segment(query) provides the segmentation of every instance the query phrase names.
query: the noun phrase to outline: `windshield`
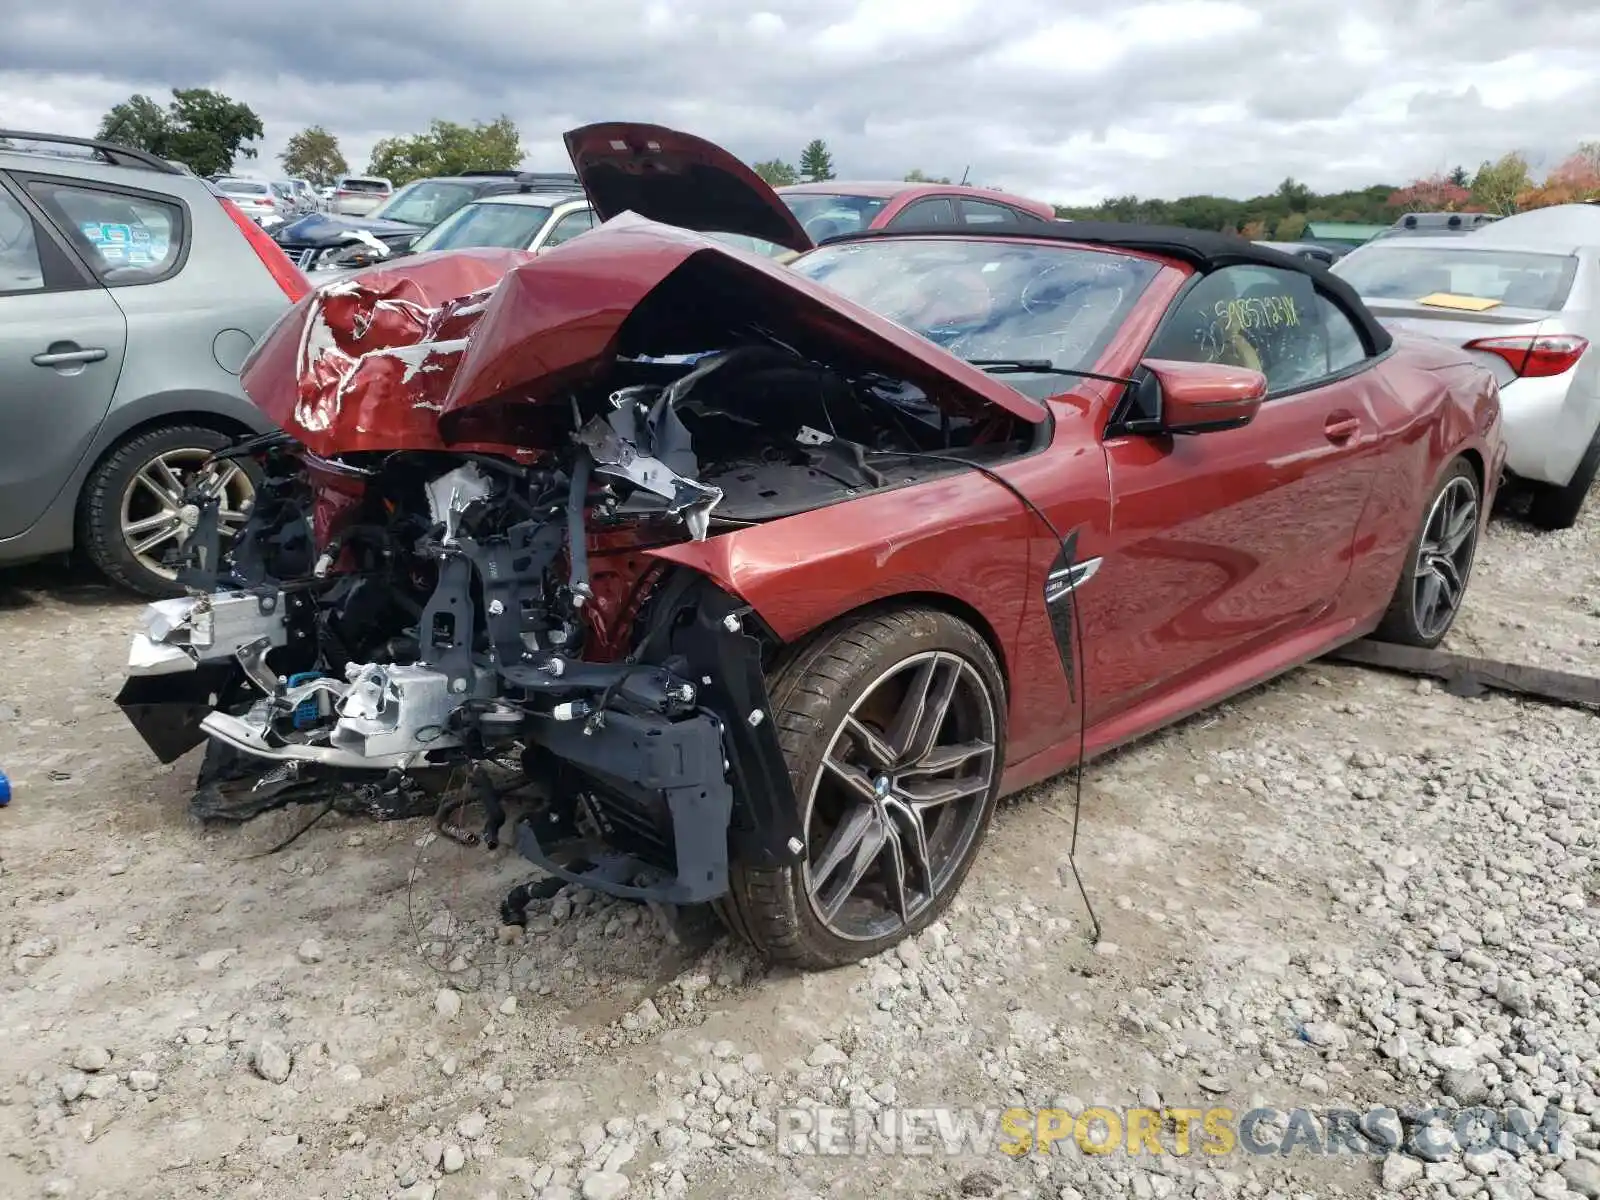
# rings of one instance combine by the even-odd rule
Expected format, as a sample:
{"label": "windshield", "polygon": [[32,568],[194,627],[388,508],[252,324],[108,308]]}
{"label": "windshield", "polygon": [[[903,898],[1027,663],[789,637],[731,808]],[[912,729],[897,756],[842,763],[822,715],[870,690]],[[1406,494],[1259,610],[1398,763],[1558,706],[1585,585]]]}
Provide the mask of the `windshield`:
{"label": "windshield", "polygon": [[221,179],[217,185],[220,189],[228,194],[241,196],[266,195],[270,192],[267,183],[254,181],[231,179]]}
{"label": "windshield", "polygon": [[769,258],[777,258],[792,253],[788,248],[762,239],[746,235],[720,232],[709,232],[706,236],[732,247]]}
{"label": "windshield", "polygon": [[431,180],[416,181],[402,188],[369,215],[374,220],[390,220],[428,227],[435,225],[473,199],[473,189],[468,185]]}
{"label": "windshield", "polygon": [[418,252],[483,247],[527,249],[550,215],[551,208],[544,206],[490,202],[469,204],[459,209],[417,239],[412,248]]}
{"label": "windshield", "polygon": [[[823,247],[797,260],[791,268],[966,359],[1043,360],[1058,369],[1090,369],[1160,267],[1152,260],[1084,248],[937,238],[900,238]],[[1007,383],[1039,399],[1066,391],[1072,384],[1046,373],[1005,375]]]}
{"label": "windshield", "polygon": [[781,198],[797,219],[813,242],[820,242],[831,237],[867,229],[875,217],[889,202],[887,198],[809,193],[780,193]]}
{"label": "windshield", "polygon": [[1493,301],[1509,307],[1556,311],[1565,303],[1576,269],[1576,258],[1563,255],[1478,249],[1460,240],[1437,248],[1369,245],[1341,259],[1331,270],[1346,280],[1362,297],[1372,300],[1395,299],[1414,301],[1439,294]]}

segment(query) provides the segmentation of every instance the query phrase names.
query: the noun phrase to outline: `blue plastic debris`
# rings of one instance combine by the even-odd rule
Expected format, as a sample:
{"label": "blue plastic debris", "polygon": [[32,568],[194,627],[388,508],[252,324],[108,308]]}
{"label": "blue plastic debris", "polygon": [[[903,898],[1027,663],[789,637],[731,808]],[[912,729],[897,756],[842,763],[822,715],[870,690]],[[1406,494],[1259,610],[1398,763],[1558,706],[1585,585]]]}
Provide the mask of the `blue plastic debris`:
{"label": "blue plastic debris", "polygon": [[11,787],[10,782],[3,770],[0,770],[0,808],[9,804],[11,800]]}
{"label": "blue plastic debris", "polygon": [[[293,721],[295,729],[303,729],[315,724],[321,718],[321,695],[317,694],[307,698],[296,707],[293,714]],[[322,677],[323,673],[315,671],[296,673],[287,679],[286,686],[292,688]]]}

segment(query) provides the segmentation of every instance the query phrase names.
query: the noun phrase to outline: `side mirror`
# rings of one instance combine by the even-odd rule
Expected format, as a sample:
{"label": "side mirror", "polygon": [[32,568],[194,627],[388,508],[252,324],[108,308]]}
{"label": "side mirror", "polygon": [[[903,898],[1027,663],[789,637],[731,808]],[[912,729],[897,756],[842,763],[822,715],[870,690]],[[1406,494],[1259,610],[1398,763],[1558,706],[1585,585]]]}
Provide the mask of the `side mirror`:
{"label": "side mirror", "polygon": [[1214,432],[1241,427],[1251,422],[1259,410],[1267,393],[1267,378],[1259,371],[1227,365],[1147,358],[1141,365],[1148,374],[1138,399],[1142,419],[1136,432],[1158,432],[1175,435]]}

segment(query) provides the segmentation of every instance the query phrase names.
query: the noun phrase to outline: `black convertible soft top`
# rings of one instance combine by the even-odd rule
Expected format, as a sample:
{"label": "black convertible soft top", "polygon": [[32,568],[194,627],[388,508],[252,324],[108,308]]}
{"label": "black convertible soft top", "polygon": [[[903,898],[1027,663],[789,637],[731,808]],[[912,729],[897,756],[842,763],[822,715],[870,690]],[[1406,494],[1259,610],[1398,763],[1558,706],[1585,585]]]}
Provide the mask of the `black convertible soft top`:
{"label": "black convertible soft top", "polygon": [[1275,250],[1238,235],[1183,227],[1087,221],[1038,222],[1005,229],[953,228],[948,225],[913,225],[852,233],[828,239],[822,245],[904,236],[1001,237],[1103,246],[1160,255],[1186,263],[1202,274],[1239,263],[1266,266],[1310,276],[1323,290],[1330,294],[1360,327],[1374,353],[1383,353],[1393,344],[1393,338],[1366,307],[1354,290],[1343,280],[1313,260]]}

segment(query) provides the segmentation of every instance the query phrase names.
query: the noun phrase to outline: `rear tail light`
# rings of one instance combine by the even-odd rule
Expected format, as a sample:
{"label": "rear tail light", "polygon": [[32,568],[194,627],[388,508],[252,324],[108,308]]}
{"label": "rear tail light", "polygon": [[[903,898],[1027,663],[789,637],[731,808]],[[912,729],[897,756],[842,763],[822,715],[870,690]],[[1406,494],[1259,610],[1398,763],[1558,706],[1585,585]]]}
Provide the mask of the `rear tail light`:
{"label": "rear tail light", "polygon": [[304,276],[266,232],[231,201],[225,198],[219,198],[220,202],[274,280],[292,303],[297,302],[311,291],[311,286]]}
{"label": "rear tail light", "polygon": [[1573,367],[1589,346],[1587,339],[1574,334],[1551,334],[1508,337],[1482,338],[1466,343],[1465,348],[1493,353],[1507,362],[1518,377],[1539,378],[1559,376]]}

